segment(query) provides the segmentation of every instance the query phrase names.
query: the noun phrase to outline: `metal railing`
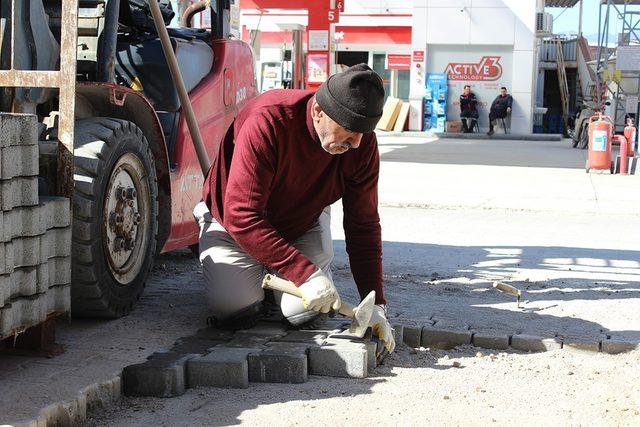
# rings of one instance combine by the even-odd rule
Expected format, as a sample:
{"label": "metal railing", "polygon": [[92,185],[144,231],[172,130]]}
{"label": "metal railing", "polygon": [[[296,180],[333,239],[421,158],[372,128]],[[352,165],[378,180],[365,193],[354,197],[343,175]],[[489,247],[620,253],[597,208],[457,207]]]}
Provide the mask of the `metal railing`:
{"label": "metal railing", "polygon": [[74,125],[76,71],[77,37],[78,7],[78,0],[61,0],[61,4],[60,65],[59,70],[50,71],[38,70],[19,70],[14,68],[16,50],[15,52],[16,27],[14,18],[17,0],[11,0],[11,57],[9,70],[0,70],[0,87],[46,88],[59,89],[59,111],[57,169],[57,194],[71,198],[73,190],[73,159]]}

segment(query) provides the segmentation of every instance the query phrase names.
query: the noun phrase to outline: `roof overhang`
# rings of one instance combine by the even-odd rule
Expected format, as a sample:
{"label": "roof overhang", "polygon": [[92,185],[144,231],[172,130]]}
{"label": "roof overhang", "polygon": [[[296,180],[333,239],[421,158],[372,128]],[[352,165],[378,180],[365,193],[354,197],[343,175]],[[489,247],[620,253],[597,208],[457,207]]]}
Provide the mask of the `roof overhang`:
{"label": "roof overhang", "polygon": [[548,7],[569,8],[573,7],[581,0],[545,0],[545,6]]}

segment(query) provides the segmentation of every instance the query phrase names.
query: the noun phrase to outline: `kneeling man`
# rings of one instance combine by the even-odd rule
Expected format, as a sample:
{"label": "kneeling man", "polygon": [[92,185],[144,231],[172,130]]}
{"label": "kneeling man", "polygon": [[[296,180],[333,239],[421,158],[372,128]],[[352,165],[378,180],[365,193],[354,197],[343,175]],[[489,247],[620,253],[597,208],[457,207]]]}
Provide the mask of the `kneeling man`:
{"label": "kneeling man", "polygon": [[384,90],[381,78],[365,64],[359,64],[329,78],[316,92],[300,90],[271,90],[250,101],[239,114],[222,142],[217,156],[205,181],[203,199],[194,212],[200,224],[200,254],[206,286],[207,304],[217,322],[234,325],[256,317],[261,310],[265,295],[261,285],[265,273],[272,272],[291,281],[299,288],[303,298],[276,293],[276,300],[283,314],[292,325],[301,325],[340,306],[340,298],[332,279],[330,267],[334,252],[330,230],[330,205],[342,198],[347,251],[354,280],[363,299],[372,289],[376,291],[376,305],[371,325],[390,352],[395,345],[391,328],[386,316],[382,274],[381,233],[378,205],[379,154],[374,129],[381,116],[384,102]]}

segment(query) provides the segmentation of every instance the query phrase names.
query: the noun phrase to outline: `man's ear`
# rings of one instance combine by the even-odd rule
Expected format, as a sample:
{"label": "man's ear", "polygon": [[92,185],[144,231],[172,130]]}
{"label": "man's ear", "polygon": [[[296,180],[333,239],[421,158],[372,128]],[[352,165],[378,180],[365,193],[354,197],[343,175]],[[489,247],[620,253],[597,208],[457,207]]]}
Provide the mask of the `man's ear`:
{"label": "man's ear", "polygon": [[317,102],[315,100],[314,102],[311,110],[312,114],[312,118],[315,120],[319,120],[321,117],[322,113],[323,113],[321,108]]}

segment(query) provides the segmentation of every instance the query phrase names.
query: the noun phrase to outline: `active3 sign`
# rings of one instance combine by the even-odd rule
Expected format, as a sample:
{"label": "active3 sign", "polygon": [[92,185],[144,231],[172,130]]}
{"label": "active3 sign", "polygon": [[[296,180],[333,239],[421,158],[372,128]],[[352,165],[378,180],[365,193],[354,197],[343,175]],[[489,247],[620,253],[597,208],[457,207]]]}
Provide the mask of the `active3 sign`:
{"label": "active3 sign", "polygon": [[450,80],[477,81],[494,81],[499,79],[502,77],[503,71],[502,65],[500,64],[501,56],[483,56],[478,63],[449,63],[445,69],[445,73],[447,73]]}

